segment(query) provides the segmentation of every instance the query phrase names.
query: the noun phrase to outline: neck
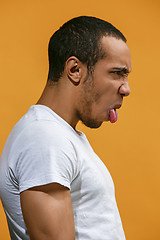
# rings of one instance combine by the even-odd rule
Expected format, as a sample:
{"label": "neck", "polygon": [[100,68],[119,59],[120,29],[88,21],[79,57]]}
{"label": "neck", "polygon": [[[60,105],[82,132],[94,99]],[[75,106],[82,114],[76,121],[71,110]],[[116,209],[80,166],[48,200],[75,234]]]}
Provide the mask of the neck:
{"label": "neck", "polygon": [[48,107],[61,117],[69,124],[75,129],[79,119],[77,118],[76,113],[75,106],[74,106],[76,95],[75,95],[73,90],[72,87],[68,86],[65,83],[65,81],[61,82],[51,83],[52,82],[47,82],[46,86],[40,98],[37,103],[37,104],[44,105]]}

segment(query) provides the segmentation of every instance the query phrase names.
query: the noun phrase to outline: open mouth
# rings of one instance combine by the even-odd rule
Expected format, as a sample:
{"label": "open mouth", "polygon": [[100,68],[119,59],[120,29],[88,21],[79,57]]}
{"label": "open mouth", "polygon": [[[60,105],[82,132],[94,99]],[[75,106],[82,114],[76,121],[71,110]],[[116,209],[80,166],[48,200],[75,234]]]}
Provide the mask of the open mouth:
{"label": "open mouth", "polygon": [[116,109],[116,108],[109,110],[109,119],[111,123],[115,123],[118,119],[118,113]]}
{"label": "open mouth", "polygon": [[115,123],[118,119],[118,113],[116,109],[119,109],[121,106],[121,104],[118,104],[114,106],[114,108],[109,110],[109,119],[111,123]]}

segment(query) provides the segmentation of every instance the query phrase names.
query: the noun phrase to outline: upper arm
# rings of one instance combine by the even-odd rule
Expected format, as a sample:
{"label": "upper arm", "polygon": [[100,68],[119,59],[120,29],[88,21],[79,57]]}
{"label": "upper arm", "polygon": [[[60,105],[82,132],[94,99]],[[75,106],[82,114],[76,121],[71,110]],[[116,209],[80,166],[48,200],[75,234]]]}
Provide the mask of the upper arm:
{"label": "upper arm", "polygon": [[75,238],[74,222],[73,218],[72,205],[70,193],[69,189],[59,184],[55,183],[51,183],[46,185],[32,188],[24,191],[20,194],[21,204],[24,220],[26,224],[30,237],[30,239],[35,240],[44,239],[51,240],[49,239],[56,240],[74,240]]}

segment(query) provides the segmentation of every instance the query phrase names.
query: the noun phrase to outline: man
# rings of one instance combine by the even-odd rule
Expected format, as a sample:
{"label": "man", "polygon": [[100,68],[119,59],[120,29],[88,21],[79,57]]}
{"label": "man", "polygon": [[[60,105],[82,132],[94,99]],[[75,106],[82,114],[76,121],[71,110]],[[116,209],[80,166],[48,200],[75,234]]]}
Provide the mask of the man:
{"label": "man", "polygon": [[57,240],[124,240],[125,238],[115,198],[113,181],[106,167],[94,152],[83,133],[77,130],[76,125],[80,119],[89,128],[98,128],[105,121],[116,122],[118,117],[116,109],[120,108],[124,97],[130,94],[127,76],[131,70],[131,61],[129,49],[126,44],[126,40],[122,33],[109,23],[94,17],[81,16],[67,22],[51,37],[49,45],[49,72],[47,84],[37,104],[32,106],[29,110],[16,125],[8,138],[1,157],[0,178],[0,194],[8,222],[10,233],[12,239]]}

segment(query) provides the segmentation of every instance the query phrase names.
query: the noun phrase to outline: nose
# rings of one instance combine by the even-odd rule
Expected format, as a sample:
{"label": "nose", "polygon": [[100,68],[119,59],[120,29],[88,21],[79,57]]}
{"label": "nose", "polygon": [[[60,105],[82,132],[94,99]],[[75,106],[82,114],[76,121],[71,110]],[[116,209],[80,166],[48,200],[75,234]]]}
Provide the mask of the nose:
{"label": "nose", "polygon": [[129,96],[131,91],[129,85],[128,81],[126,81],[120,86],[119,91],[120,95],[125,96]]}

